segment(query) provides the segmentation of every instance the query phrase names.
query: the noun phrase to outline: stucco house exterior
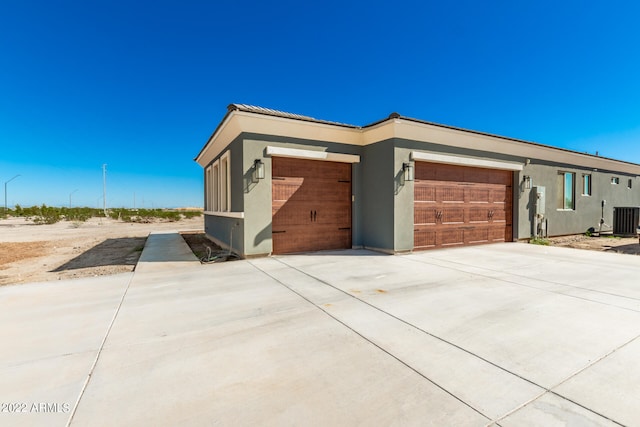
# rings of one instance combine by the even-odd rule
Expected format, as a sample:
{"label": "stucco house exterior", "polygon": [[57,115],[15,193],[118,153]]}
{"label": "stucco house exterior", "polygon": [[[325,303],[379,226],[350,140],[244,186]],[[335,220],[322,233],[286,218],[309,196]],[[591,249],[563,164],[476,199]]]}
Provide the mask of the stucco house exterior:
{"label": "stucco house exterior", "polygon": [[212,240],[244,257],[344,248],[366,248],[389,253],[400,253],[424,249],[520,240],[543,234],[551,236],[584,233],[588,228],[612,227],[614,206],[640,206],[640,165],[515,139],[441,125],[396,114],[366,126],[349,125],[253,106],[231,104],[226,114],[195,159],[204,169],[205,193],[205,231]]}

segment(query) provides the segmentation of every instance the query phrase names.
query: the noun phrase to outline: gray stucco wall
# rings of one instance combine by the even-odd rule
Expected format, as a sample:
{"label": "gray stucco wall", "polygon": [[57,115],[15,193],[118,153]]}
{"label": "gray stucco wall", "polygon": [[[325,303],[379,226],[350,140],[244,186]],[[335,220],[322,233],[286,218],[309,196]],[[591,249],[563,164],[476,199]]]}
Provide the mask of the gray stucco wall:
{"label": "gray stucco wall", "polygon": [[[216,215],[205,214],[205,233],[227,249],[230,245],[236,253],[244,256],[244,221],[240,218],[232,218]],[[242,138],[238,137],[217,157],[210,164],[210,165],[220,158],[228,150],[230,154],[230,178],[231,200],[231,212],[242,212],[244,208],[244,202],[242,182],[242,169],[243,149]],[[206,177],[205,180],[205,206],[208,188],[206,188]],[[233,233],[233,241],[230,240]]]}
{"label": "gray stucco wall", "polygon": [[231,246],[232,251],[242,256],[245,256],[244,243],[244,223],[243,219],[223,217],[221,216],[205,215],[204,223],[205,225],[205,233],[217,243],[221,245],[224,249],[228,249]]}
{"label": "gray stucco wall", "polygon": [[414,242],[414,181],[405,181],[403,167],[403,163],[412,163],[410,160],[410,154],[411,150],[404,148],[397,147],[399,141],[394,141],[394,161],[393,165],[394,169],[394,244],[393,249],[398,252],[409,251],[413,250]]}
{"label": "gray stucco wall", "polygon": [[[602,215],[601,201],[606,199],[606,204],[604,208],[604,219],[608,227],[603,227],[603,230],[611,230],[613,225],[613,207],[640,206],[640,179],[634,175],[623,174],[611,171],[602,171],[568,165],[543,162],[531,158],[531,164],[525,166],[520,178],[526,175],[530,176],[532,180],[531,190],[525,189],[521,180],[518,190],[520,215],[518,238],[523,239],[529,238],[533,235],[534,187],[543,185],[546,189],[545,212],[548,223],[547,233],[551,236],[583,233],[591,227],[597,229]],[[558,194],[557,176],[559,172],[568,172],[574,174],[574,190],[575,210],[565,210],[559,209],[557,200]],[[592,191],[590,196],[582,194],[582,174],[591,174],[592,184]],[[611,183],[611,177],[618,177],[620,182],[617,186]],[[632,189],[628,188],[628,179],[632,179]]]}
{"label": "gray stucco wall", "polygon": [[362,201],[362,239],[363,245],[370,248],[389,250],[394,250],[394,192],[396,171],[392,160],[394,155],[393,140],[388,140],[363,147],[362,174],[362,187],[363,191],[360,196]]}

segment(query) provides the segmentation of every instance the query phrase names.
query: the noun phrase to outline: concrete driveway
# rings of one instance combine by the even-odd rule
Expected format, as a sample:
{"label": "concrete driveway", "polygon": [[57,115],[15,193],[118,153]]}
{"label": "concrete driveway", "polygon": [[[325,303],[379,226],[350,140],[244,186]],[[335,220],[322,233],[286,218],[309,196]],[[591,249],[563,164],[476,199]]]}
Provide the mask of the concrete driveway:
{"label": "concrete driveway", "polygon": [[366,251],[344,251],[247,260],[200,266],[177,234],[151,234],[135,273],[89,279],[1,287],[0,292],[0,404],[0,425],[82,426],[87,425],[290,425],[585,426],[640,425],[640,257],[513,243],[434,251],[401,256],[388,256]]}

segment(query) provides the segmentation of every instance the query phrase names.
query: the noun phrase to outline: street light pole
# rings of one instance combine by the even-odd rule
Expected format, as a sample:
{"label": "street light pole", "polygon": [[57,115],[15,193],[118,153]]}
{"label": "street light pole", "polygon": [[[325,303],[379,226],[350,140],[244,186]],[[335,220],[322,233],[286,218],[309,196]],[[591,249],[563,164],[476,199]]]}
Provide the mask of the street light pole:
{"label": "street light pole", "polygon": [[69,194],[69,209],[73,208],[72,207],[72,195],[79,190],[77,189],[73,191]]}
{"label": "street light pole", "polygon": [[19,174],[17,175],[16,175],[12,178],[4,183],[4,193],[5,197],[4,204],[4,212],[6,216],[7,210],[7,184],[18,177],[22,175]]}
{"label": "street light pole", "polygon": [[107,216],[106,201],[106,164],[102,164],[103,174],[103,209],[105,217]]}

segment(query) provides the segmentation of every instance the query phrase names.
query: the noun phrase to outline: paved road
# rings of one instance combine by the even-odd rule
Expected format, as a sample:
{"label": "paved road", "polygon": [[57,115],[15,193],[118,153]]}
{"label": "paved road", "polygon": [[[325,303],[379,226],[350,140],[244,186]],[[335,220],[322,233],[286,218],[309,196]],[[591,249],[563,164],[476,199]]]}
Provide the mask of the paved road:
{"label": "paved road", "polygon": [[6,405],[0,415],[0,425],[167,425],[330,425],[583,426],[640,425],[640,338],[640,257],[511,243],[392,256],[357,250],[265,258],[201,266],[176,233],[151,234],[135,273],[89,279],[0,287],[0,342],[0,402]]}

